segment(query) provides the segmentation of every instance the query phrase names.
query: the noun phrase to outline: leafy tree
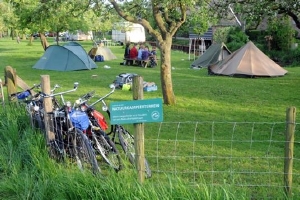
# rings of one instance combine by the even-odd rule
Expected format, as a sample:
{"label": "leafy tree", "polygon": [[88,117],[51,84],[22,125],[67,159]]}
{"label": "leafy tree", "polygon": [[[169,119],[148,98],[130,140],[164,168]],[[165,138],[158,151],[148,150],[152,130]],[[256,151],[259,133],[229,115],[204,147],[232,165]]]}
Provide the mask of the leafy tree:
{"label": "leafy tree", "polygon": [[259,0],[261,1],[253,0],[227,0],[225,1],[212,1],[213,7],[214,10],[218,10],[220,17],[225,16],[229,13],[228,10],[228,6],[231,5],[234,7],[237,14],[243,17],[247,21],[247,25],[252,25],[256,26],[266,17],[272,17],[272,18],[278,14],[291,17],[295,23],[298,29],[300,29],[300,0]]}
{"label": "leafy tree", "polygon": [[248,36],[238,27],[230,27],[227,38],[227,42],[226,43],[227,46],[232,52],[240,48],[245,44],[248,42]]}
{"label": "leafy tree", "polygon": [[231,27],[222,27],[224,28],[219,28],[215,31],[213,36],[214,40],[214,42],[219,43],[227,43],[227,40]]}
{"label": "leafy tree", "polygon": [[91,9],[90,5],[91,1],[89,0],[55,0],[51,1],[47,0],[11,0],[16,14],[19,18],[19,23],[22,29],[28,28],[32,31],[30,33],[39,32],[42,46],[45,50],[49,45],[45,36],[45,31],[55,31],[58,38],[60,32],[68,30],[76,30],[80,29],[84,31],[89,30],[89,22],[90,18],[88,17],[90,13],[86,11]]}
{"label": "leafy tree", "polygon": [[[6,29],[5,20],[4,22],[5,18],[4,20],[4,15],[0,15],[0,38],[2,37],[4,32]],[[6,6],[7,8],[7,4],[4,2],[0,2],[0,13],[5,13],[7,9]]]}
{"label": "leafy tree", "polygon": [[[150,0],[123,1],[109,0],[110,3],[119,15],[124,19],[129,22],[141,24],[156,40],[161,53],[161,65],[160,67],[161,81],[164,103],[168,105],[172,105],[176,104],[172,81],[171,70],[171,48],[173,36],[186,21],[188,14],[192,14],[198,10],[203,11],[209,6],[209,0],[176,0],[172,1],[166,0]],[[199,21],[209,21],[208,16],[206,15],[199,15]]]}
{"label": "leafy tree", "polygon": [[15,8],[14,10],[13,3],[10,1],[1,1],[0,4],[1,16],[1,20],[3,28],[2,29],[5,27],[10,30],[11,36],[13,40],[14,34],[14,32],[17,26],[16,26],[18,19],[16,15],[14,14]]}
{"label": "leafy tree", "polygon": [[92,9],[94,14],[93,17],[91,26],[96,32],[100,32],[102,34],[101,37],[103,38],[105,37],[105,33],[112,30],[115,23],[116,21],[117,23],[120,19],[119,15],[116,13],[114,9],[113,10],[109,4],[99,4],[99,2],[93,2],[93,6],[91,6]]}
{"label": "leafy tree", "polygon": [[[207,8],[207,7],[202,6],[202,7],[197,8],[195,13],[191,13],[188,18],[188,24],[190,28],[191,28],[193,32],[200,36],[201,35],[207,31],[209,27],[211,27],[212,24],[216,23],[216,20],[213,18],[211,18],[211,14]],[[209,20],[201,20],[203,19],[211,19]]]}

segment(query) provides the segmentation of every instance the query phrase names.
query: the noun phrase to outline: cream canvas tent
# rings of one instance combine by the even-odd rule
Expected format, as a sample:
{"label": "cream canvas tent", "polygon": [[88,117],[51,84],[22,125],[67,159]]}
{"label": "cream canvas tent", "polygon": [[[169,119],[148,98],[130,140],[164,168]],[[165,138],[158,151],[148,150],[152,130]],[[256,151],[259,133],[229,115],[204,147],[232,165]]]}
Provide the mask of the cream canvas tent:
{"label": "cream canvas tent", "polygon": [[234,76],[240,75],[253,77],[258,76],[266,76],[270,77],[277,76],[281,76],[286,75],[287,71],[277,64],[266,55],[259,49],[255,46],[253,42],[249,41],[249,42],[226,58],[222,61],[216,64],[209,67],[208,69],[210,74],[214,74]]}
{"label": "cream canvas tent", "polygon": [[199,56],[197,60],[196,60],[191,64],[191,68],[196,69],[201,68],[205,68],[209,66],[210,65],[215,64],[220,61],[221,61],[231,54],[231,52],[226,46],[224,43],[214,43],[216,44],[212,44],[204,53],[204,54]]}
{"label": "cream canvas tent", "polygon": [[102,55],[104,57],[104,61],[113,60],[113,59],[117,59],[117,58],[108,47],[104,46],[97,46],[99,47],[94,47],[88,52],[90,53],[88,53],[91,58],[94,59],[94,57],[98,55]]}

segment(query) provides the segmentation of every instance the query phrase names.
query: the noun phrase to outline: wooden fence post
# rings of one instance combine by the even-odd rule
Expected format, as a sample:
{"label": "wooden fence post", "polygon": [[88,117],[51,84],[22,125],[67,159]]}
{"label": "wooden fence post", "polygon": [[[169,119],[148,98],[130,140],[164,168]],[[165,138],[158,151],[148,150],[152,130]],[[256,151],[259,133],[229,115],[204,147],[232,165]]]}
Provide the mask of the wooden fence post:
{"label": "wooden fence post", "polygon": [[5,81],[7,88],[7,92],[9,102],[10,101],[14,100],[11,98],[11,94],[18,92],[17,91],[17,85],[16,70],[14,69],[10,66],[6,66],[5,69]]}
{"label": "wooden fence post", "polygon": [[[134,126],[134,135],[135,153],[136,167],[138,171],[138,179],[140,183],[143,183],[145,178],[145,165],[144,146],[144,123],[135,123]],[[143,78],[140,76],[134,76],[133,80],[133,84],[132,88],[133,92],[133,100],[142,100],[143,98]]]}
{"label": "wooden fence post", "polygon": [[[53,111],[52,107],[52,102],[51,97],[45,97],[44,100],[44,119],[46,135],[46,141],[48,146],[49,142],[50,141],[55,139],[55,136],[53,128],[54,128],[52,119],[47,113],[51,112]],[[42,92],[46,94],[50,94],[51,92],[50,83],[50,79],[49,75],[41,75],[41,84]]]}
{"label": "wooden fence post", "polygon": [[291,196],[292,192],[292,180],[293,162],[294,144],[295,124],[296,112],[296,108],[294,107],[289,107],[291,108],[287,108],[286,115],[286,136],[285,141],[284,170],[284,176],[285,192],[287,196]]}

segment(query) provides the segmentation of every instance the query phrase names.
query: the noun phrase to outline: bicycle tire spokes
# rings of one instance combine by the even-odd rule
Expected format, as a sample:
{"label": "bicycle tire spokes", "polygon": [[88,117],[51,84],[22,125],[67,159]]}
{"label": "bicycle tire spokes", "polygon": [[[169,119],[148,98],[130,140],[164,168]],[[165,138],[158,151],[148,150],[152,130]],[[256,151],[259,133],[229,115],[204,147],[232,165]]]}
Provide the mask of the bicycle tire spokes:
{"label": "bicycle tire spokes", "polygon": [[134,137],[127,131],[123,128],[124,127],[119,126],[116,131],[117,131],[119,137],[119,141],[122,147],[122,148],[126,155],[129,159],[132,164],[134,164],[135,156],[134,139]]}
{"label": "bicycle tire spokes", "polygon": [[92,133],[92,136],[93,146],[96,152],[96,153],[100,154],[100,155],[108,165],[117,171],[121,170],[121,159],[118,151],[114,144],[106,134],[102,131],[97,131],[94,133]]}
{"label": "bicycle tire spokes", "polygon": [[[49,153],[50,157],[55,159],[57,161],[64,161],[66,156],[65,146],[64,135],[65,135],[61,124],[60,122],[55,120],[53,125],[55,126],[53,127],[54,133],[54,140],[50,141],[49,142]],[[45,138],[47,137],[45,134]],[[46,140],[47,142],[47,139]]]}
{"label": "bicycle tire spokes", "polygon": [[89,140],[86,135],[83,134],[82,131],[79,130],[75,128],[73,133],[75,137],[72,138],[75,151],[74,150],[76,161],[78,164],[81,163],[82,169],[88,169],[92,170],[93,173],[97,173],[100,172],[100,168],[99,167],[93,150]]}
{"label": "bicycle tire spokes", "polygon": [[[129,133],[124,127],[120,126],[118,126],[116,131],[119,137],[119,140],[122,147],[131,164],[135,167],[136,167],[135,162],[135,153],[134,140],[134,136]],[[152,173],[148,162],[146,158],[145,159],[145,174],[146,178],[150,178],[152,175]]]}

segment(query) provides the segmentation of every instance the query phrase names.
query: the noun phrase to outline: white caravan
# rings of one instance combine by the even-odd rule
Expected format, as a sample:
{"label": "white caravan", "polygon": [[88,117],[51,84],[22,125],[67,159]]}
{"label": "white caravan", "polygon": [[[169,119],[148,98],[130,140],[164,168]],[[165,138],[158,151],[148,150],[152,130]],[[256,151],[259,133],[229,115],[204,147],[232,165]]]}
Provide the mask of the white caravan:
{"label": "white caravan", "polygon": [[76,31],[72,33],[67,33],[69,34],[65,36],[67,36],[69,40],[79,41],[84,40],[93,40],[93,35],[92,31],[87,31],[89,32],[85,33],[81,31]]}
{"label": "white caravan", "polygon": [[145,34],[145,30],[143,26],[142,25],[128,22],[124,22],[120,23],[116,23],[112,31],[112,40],[115,42],[125,43],[129,42],[134,43],[138,43],[145,42],[146,40]]}

